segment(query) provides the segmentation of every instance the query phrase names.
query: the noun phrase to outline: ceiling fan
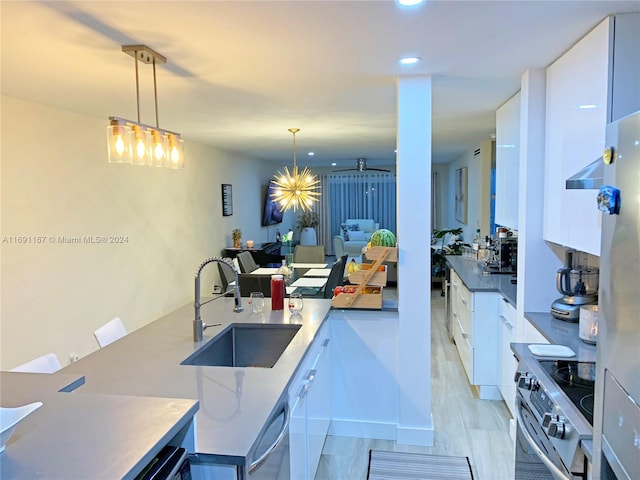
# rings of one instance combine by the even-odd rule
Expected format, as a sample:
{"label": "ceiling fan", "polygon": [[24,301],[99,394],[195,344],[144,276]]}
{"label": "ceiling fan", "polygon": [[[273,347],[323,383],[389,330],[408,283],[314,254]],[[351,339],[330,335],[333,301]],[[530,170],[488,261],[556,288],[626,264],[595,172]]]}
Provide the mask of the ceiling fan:
{"label": "ceiling fan", "polygon": [[365,172],[369,170],[374,171],[391,172],[387,169],[373,168],[367,168],[367,158],[357,158],[356,168],[334,170],[334,172],[353,171]]}

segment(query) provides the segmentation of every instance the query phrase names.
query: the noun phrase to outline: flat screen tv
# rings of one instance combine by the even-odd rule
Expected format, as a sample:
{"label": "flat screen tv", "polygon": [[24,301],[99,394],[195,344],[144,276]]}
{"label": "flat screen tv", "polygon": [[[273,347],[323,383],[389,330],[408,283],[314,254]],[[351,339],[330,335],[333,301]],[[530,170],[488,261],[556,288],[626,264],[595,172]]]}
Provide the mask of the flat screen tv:
{"label": "flat screen tv", "polygon": [[268,226],[282,223],[283,218],[283,214],[278,203],[273,200],[272,196],[276,188],[276,184],[272,181],[270,181],[267,187],[262,218],[262,226]]}

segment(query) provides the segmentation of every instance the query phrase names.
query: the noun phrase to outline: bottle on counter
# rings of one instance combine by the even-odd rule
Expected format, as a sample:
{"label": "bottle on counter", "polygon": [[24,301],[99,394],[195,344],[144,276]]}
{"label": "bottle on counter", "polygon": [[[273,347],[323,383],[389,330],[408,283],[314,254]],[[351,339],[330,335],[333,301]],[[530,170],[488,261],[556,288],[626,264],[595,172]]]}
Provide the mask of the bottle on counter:
{"label": "bottle on counter", "polygon": [[280,274],[275,274],[271,276],[271,306],[272,310],[284,310],[284,292],[285,294],[284,276]]}

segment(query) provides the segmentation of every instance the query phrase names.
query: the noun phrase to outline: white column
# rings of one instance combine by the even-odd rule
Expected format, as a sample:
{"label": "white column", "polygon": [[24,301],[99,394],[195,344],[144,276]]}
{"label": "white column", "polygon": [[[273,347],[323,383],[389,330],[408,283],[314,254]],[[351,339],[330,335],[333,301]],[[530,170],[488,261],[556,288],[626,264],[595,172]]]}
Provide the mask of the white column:
{"label": "white column", "polygon": [[430,298],[431,268],[430,264],[431,212],[431,136],[432,126],[431,77],[427,76],[399,77],[397,84],[397,221],[399,249],[398,267],[399,319],[399,387],[398,444],[433,445],[433,424],[431,410],[431,385]]}

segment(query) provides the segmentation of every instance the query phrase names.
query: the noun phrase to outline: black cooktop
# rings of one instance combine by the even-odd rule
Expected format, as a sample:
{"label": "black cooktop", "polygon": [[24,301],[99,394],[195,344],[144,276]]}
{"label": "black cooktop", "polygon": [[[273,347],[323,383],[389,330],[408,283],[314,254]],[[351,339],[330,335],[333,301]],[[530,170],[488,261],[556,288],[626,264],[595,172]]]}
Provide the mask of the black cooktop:
{"label": "black cooktop", "polygon": [[567,360],[539,360],[539,364],[548,372],[551,377],[565,394],[583,415],[591,426],[593,423],[594,397],[595,371],[595,362],[582,362]]}

